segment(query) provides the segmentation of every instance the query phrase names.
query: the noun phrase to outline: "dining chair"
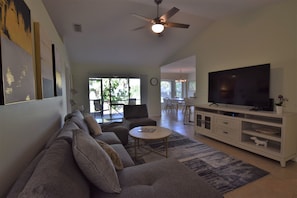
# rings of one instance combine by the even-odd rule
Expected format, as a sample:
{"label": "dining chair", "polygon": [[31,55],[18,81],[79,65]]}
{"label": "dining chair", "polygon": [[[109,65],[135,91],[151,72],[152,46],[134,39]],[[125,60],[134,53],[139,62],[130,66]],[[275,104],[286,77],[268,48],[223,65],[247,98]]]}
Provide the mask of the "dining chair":
{"label": "dining chair", "polygon": [[188,98],[184,98],[184,104],[185,102],[184,107],[184,124],[188,124],[192,122],[191,120],[192,108],[193,107],[195,106],[194,101],[193,99]]}

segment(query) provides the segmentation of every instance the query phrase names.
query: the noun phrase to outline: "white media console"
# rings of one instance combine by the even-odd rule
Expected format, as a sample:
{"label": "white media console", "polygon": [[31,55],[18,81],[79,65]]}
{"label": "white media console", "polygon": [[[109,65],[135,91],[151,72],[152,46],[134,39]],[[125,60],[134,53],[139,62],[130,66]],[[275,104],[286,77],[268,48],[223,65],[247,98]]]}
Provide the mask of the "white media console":
{"label": "white media console", "polygon": [[215,139],[242,149],[270,158],[279,161],[282,167],[286,167],[286,162],[296,157],[297,149],[297,113],[290,113],[276,114],[276,112],[252,111],[246,109],[204,105],[195,106],[195,132]]}

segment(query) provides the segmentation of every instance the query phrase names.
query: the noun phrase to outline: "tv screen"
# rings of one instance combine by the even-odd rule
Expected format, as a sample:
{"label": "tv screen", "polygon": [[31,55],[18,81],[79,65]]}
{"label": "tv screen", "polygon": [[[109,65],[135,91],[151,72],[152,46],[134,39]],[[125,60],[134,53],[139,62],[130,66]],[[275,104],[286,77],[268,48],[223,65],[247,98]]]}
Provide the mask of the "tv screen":
{"label": "tv screen", "polygon": [[265,106],[269,103],[270,71],[270,64],[259,65],[246,67],[227,70],[212,72],[209,73],[209,77],[208,102],[217,104],[218,103],[239,105],[259,107],[260,108]]}

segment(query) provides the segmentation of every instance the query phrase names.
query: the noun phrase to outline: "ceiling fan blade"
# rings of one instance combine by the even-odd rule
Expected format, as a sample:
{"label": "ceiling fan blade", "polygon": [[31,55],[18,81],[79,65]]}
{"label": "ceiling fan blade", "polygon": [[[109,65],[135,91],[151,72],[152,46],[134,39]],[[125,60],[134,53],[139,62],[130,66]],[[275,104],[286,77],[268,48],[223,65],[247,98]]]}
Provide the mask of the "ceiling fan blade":
{"label": "ceiling fan blade", "polygon": [[148,22],[153,23],[154,20],[140,15],[136,14],[132,14],[132,16],[136,17],[142,20],[144,20]]}
{"label": "ceiling fan blade", "polygon": [[164,24],[165,27],[169,27],[182,28],[188,28],[191,26],[187,24],[176,23],[170,22],[168,22]]}
{"label": "ceiling fan blade", "polygon": [[165,22],[171,17],[176,14],[179,10],[178,8],[174,7],[171,9],[166,13],[159,17],[160,21]]}

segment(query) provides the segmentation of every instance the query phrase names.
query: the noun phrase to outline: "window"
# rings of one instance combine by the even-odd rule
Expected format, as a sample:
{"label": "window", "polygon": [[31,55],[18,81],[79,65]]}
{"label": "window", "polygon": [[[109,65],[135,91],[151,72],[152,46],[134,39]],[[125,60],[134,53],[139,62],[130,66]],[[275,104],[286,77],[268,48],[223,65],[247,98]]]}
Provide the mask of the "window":
{"label": "window", "polygon": [[163,99],[166,98],[172,98],[176,97],[179,98],[183,98],[187,97],[186,89],[187,85],[187,82],[180,82],[173,80],[161,80],[161,103],[163,103]]}
{"label": "window", "polygon": [[163,103],[163,99],[166,98],[171,98],[172,96],[172,85],[171,83],[173,82],[169,81],[162,80],[160,86],[161,84],[161,103]]}
{"label": "window", "polygon": [[[141,84],[140,78],[117,78],[111,77],[109,78],[89,78],[89,92],[90,112],[95,114],[99,113],[98,116],[102,118],[107,116],[111,119],[117,118],[123,118],[123,107],[125,104],[129,104],[132,100],[134,104],[141,104],[141,95],[140,82]],[[99,107],[94,106],[96,102]],[[101,122],[104,122],[103,118]]]}
{"label": "window", "polygon": [[181,82],[175,82],[175,88],[176,86],[175,93],[175,97],[179,98],[183,98],[184,97],[183,94],[183,83]]}

